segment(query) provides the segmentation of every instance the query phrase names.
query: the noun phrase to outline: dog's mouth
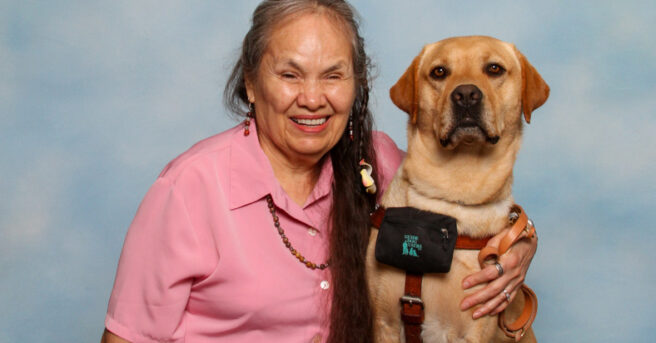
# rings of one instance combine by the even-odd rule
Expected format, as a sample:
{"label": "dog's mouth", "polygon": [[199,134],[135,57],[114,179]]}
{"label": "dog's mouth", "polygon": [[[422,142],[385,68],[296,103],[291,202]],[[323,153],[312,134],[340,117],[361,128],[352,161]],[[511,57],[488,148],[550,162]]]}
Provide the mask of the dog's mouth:
{"label": "dog's mouth", "polygon": [[451,127],[446,127],[446,135],[440,137],[440,142],[443,147],[449,149],[455,148],[461,144],[470,145],[490,143],[491,144],[497,144],[499,137],[490,135],[482,119],[484,115],[484,103],[485,95],[475,84],[464,84],[458,86],[451,92],[450,101],[452,112]]}
{"label": "dog's mouth", "polygon": [[441,145],[446,148],[454,148],[461,144],[469,145],[482,144],[486,143],[495,145],[499,140],[499,136],[491,136],[484,126],[477,120],[471,117],[464,117],[455,124],[448,132],[445,138],[441,138],[440,141]]}

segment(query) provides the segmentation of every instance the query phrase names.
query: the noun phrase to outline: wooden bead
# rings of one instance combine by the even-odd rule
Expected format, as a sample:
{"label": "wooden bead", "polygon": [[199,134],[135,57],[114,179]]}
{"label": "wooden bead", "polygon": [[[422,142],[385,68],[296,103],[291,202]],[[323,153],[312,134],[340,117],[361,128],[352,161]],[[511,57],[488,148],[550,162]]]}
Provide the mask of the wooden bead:
{"label": "wooden bead", "polygon": [[[291,243],[288,238],[284,233],[284,231],[280,225],[279,221],[271,195],[267,195],[266,198],[267,204],[276,228],[284,244],[297,259],[307,267],[313,270],[318,269],[322,270],[328,267],[328,262],[318,265],[308,260],[292,247]],[[246,122],[246,129],[244,133],[246,135],[248,135],[248,126],[249,122]]]}

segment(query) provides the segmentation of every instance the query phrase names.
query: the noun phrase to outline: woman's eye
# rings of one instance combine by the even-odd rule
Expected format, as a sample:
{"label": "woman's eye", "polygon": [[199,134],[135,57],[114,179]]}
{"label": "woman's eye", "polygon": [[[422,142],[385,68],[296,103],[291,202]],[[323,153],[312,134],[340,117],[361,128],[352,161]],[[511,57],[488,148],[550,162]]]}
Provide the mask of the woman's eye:
{"label": "woman's eye", "polygon": [[431,70],[430,76],[434,79],[444,79],[447,75],[448,77],[448,71],[446,68],[446,67],[441,66],[437,66]]}
{"label": "woman's eye", "polygon": [[488,75],[493,76],[498,76],[502,75],[505,71],[505,69],[501,66],[500,65],[495,63],[490,63],[492,64],[488,64],[485,70]]}

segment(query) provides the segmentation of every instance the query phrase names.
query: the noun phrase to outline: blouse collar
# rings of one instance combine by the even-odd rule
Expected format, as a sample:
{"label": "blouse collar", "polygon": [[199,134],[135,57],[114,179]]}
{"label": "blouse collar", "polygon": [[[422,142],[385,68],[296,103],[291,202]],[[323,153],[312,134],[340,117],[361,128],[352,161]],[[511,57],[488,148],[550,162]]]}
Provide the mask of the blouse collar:
{"label": "blouse collar", "polygon": [[[271,194],[275,204],[280,208],[288,212],[302,212],[301,208],[287,195],[274,175],[272,167],[261,147],[257,135],[256,121],[252,120],[250,126],[250,134],[245,136],[242,129],[233,130],[230,146],[230,190],[229,203],[230,209],[235,209],[246,205],[264,198],[267,194]],[[319,178],[304,207],[308,206],[328,195],[331,191],[333,171],[329,154],[323,160]]]}

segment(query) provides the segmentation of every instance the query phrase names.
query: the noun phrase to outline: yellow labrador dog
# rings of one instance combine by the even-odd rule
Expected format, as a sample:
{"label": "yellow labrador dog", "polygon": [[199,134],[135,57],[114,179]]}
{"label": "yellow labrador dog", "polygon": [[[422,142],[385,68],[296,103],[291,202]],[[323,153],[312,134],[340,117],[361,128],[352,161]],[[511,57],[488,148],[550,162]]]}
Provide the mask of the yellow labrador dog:
{"label": "yellow labrador dog", "polygon": [[[425,46],[390,92],[393,103],[409,114],[407,155],[391,184],[381,200],[384,207],[412,207],[456,218],[458,234],[476,238],[491,236],[498,233],[508,226],[508,215],[513,202],[511,191],[514,164],[521,142],[523,116],[528,123],[533,111],[545,102],[549,93],[549,87],[535,69],[513,45],[490,37],[471,36],[450,38]],[[426,316],[420,331],[424,343],[439,342],[513,342],[499,328],[496,317],[487,316],[472,320],[473,310],[463,312],[459,308],[460,301],[474,290],[462,291],[461,282],[464,277],[480,269],[476,250],[455,250],[450,271],[444,274],[424,274],[422,295]],[[375,315],[375,342],[404,342],[399,300],[404,294],[405,271],[377,262],[374,253],[378,230],[372,230],[367,255],[368,278]],[[512,317],[521,311],[524,301],[522,293],[518,293],[506,311],[506,317]],[[530,330],[521,338],[521,342],[535,342],[535,337]]]}

